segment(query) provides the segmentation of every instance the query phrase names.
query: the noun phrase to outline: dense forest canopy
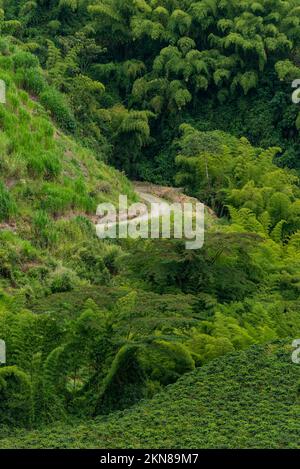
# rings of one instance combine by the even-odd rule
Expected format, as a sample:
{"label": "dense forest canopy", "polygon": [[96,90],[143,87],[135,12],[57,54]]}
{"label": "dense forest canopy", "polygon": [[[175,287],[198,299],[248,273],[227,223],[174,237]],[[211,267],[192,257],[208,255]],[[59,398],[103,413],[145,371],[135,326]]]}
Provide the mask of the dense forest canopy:
{"label": "dense forest canopy", "polygon": [[[0,16],[0,77],[7,85],[7,103],[0,106],[0,338],[7,343],[7,364],[0,366],[0,439],[15,433],[14,427],[39,428],[59,421],[63,429],[67,421],[96,418],[93,429],[104,424],[100,416],[127,409],[142,399],[154,398],[162,413],[164,388],[188,373],[173,389],[176,396],[200,375],[205,389],[199,408],[208,404],[210,376],[215,373],[222,355],[224,394],[216,398],[217,406],[223,396],[227,407],[233,371],[249,378],[253,371],[242,357],[254,356],[258,367],[264,368],[258,354],[266,350],[276,354],[269,359],[275,374],[292,373],[285,345],[300,335],[300,135],[300,107],[292,101],[292,81],[300,78],[300,0],[35,0],[2,0]],[[129,178],[178,187],[207,205],[204,249],[187,251],[182,240],[98,240],[95,230],[96,206],[102,202],[117,202],[119,193],[126,194],[131,203],[139,199]],[[294,417],[298,390],[285,386],[285,393],[292,396],[291,408],[280,402],[279,415],[292,415],[287,425],[292,435],[297,432]],[[268,391],[260,403],[269,415],[274,388],[270,373],[264,369]],[[279,432],[275,427],[273,446],[281,446]],[[240,440],[244,446],[254,441],[243,433]],[[262,379],[255,370],[253,381],[263,387]],[[115,432],[115,419],[118,413],[111,416],[110,427]],[[230,419],[225,440],[229,447],[228,433],[234,425]],[[161,435],[161,442],[177,444]],[[290,446],[300,445],[293,436]],[[277,424],[270,418],[270,428]],[[212,443],[212,433],[206,441]]]}

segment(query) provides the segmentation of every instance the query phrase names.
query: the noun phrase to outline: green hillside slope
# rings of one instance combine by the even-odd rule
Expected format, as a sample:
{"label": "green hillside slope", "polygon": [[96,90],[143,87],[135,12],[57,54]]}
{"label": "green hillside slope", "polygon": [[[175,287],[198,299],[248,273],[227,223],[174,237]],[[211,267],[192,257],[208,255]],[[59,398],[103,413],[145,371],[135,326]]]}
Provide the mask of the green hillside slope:
{"label": "green hillside slope", "polygon": [[286,342],[277,342],[264,347],[256,345],[247,351],[233,354],[214,361],[194,372],[183,377],[175,384],[168,387],[152,400],[144,401],[129,410],[112,414],[108,417],[82,423],[76,421],[71,425],[60,425],[29,433],[20,432],[12,437],[0,440],[1,448],[135,448],[299,448],[300,425],[299,421],[300,403],[299,390],[300,366],[292,363],[291,356],[291,346]]}
{"label": "green hillside slope", "polygon": [[1,48],[5,47],[5,55],[0,56],[0,79],[5,80],[7,91],[7,103],[0,106],[0,117],[1,131],[0,135],[1,157],[1,196],[8,188],[11,199],[5,209],[2,195],[0,211],[0,221],[30,217],[33,210],[42,210],[48,215],[57,218],[72,211],[76,214],[95,214],[97,203],[104,201],[117,201],[120,190],[133,198],[134,191],[129,182],[123,175],[104,164],[94,153],[81,146],[58,130],[48,117],[53,115],[57,122],[62,114],[66,119],[70,112],[63,99],[54,89],[49,87],[47,93],[51,96],[51,100],[45,100],[45,108],[34,96],[27,93],[23,75],[41,73],[35,57],[2,39]]}
{"label": "green hillside slope", "polygon": [[[91,280],[78,267],[72,257],[80,248],[94,247],[94,253],[103,259],[107,253],[107,248],[97,238],[93,226],[97,205],[102,202],[117,202],[120,193],[127,194],[130,200],[136,199],[133,187],[125,176],[107,165],[94,153],[80,144],[57,128],[50,117],[71,118],[71,112],[55,90],[49,87],[47,92],[51,98],[51,107],[47,101],[44,107],[33,95],[26,92],[24,78],[38,80],[42,75],[37,59],[31,54],[22,50],[9,39],[2,38],[0,44],[0,79],[6,83],[6,103],[0,106],[0,287],[13,294],[22,287],[25,297],[43,296],[51,291],[61,291],[60,287],[51,288],[54,278],[60,282],[64,279],[69,283],[80,285],[83,280]],[[91,276],[95,279],[95,271]]]}

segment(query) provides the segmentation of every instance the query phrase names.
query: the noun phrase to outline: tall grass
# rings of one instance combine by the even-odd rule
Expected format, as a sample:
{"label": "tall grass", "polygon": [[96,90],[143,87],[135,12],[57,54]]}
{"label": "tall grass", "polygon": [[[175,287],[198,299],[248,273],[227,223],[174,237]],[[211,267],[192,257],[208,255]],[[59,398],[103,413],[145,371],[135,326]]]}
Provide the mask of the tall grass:
{"label": "tall grass", "polygon": [[12,216],[16,214],[16,205],[11,195],[5,187],[2,181],[0,181],[0,221],[9,221]]}

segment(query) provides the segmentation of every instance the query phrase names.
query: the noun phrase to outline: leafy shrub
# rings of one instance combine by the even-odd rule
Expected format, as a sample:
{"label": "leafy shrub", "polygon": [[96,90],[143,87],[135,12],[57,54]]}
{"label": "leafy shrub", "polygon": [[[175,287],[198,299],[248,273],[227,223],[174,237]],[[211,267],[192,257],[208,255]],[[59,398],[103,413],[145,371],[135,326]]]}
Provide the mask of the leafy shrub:
{"label": "leafy shrub", "polygon": [[16,69],[21,68],[29,69],[31,68],[35,68],[39,66],[39,62],[38,58],[34,55],[28,52],[24,51],[18,51],[20,52],[16,52],[13,56],[13,61]]}
{"label": "leafy shrub", "polygon": [[73,254],[71,260],[74,267],[78,273],[79,277],[89,280],[93,284],[108,284],[111,277],[109,269],[101,255],[98,254],[95,250],[94,243],[83,247],[77,250],[76,254]]}
{"label": "leafy shrub", "polygon": [[1,56],[0,59],[0,67],[5,70],[11,70],[13,67],[13,61],[11,57],[3,56]]}
{"label": "leafy shrub", "polygon": [[60,269],[58,270],[52,274],[50,286],[52,293],[59,293],[72,291],[75,288],[76,282],[75,276],[73,272],[66,269]]}
{"label": "leafy shrub", "polygon": [[10,49],[9,42],[3,37],[1,37],[0,40],[0,50],[1,54],[6,55],[8,55],[10,51]]}

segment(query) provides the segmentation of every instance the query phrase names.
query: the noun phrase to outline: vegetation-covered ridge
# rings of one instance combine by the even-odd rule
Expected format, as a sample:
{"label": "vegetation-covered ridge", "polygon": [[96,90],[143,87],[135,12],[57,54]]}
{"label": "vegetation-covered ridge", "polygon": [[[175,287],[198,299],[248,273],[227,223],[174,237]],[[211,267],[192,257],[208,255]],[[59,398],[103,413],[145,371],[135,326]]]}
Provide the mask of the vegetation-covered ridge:
{"label": "vegetation-covered ridge", "polygon": [[277,342],[266,346],[255,346],[244,352],[240,352],[215,360],[201,369],[185,376],[149,401],[144,401],[131,409],[120,413],[115,413],[106,418],[101,417],[84,423],[75,421],[71,424],[63,426],[59,424],[38,431],[26,433],[22,431],[0,440],[0,448],[188,448],[270,448],[274,449],[291,448],[299,448],[299,413],[300,409],[299,392],[300,367],[292,363],[290,342]]}
{"label": "vegetation-covered ridge", "polygon": [[[278,168],[273,160],[278,148],[263,149],[253,147],[246,138],[238,139],[222,132],[201,132],[189,124],[180,126],[181,135],[177,142],[177,181],[192,195],[204,201],[220,215],[207,229],[204,249],[189,252],[181,240],[143,240],[99,241],[90,220],[98,202],[105,200],[115,201],[119,191],[125,191],[133,201],[135,196],[129,182],[96,158],[92,151],[82,147],[53,126],[44,108],[17,86],[18,72],[38,67],[35,57],[4,40],[3,69],[8,85],[8,104],[1,109],[3,116],[2,138],[6,145],[2,160],[7,169],[1,173],[3,181],[1,249],[1,299],[0,324],[1,336],[7,343],[7,366],[1,369],[1,432],[5,435],[7,426],[34,427],[57,420],[65,421],[69,418],[90,417],[129,407],[143,398],[150,398],[182,375],[222,355],[300,332],[299,307],[299,187],[296,171]],[[118,175],[119,187],[113,180]],[[15,165],[7,164],[8,157]]]}
{"label": "vegetation-covered ridge", "polygon": [[[300,271],[299,107],[291,101],[291,81],[299,76],[300,0],[198,0],[52,0],[48,1],[2,0],[0,15],[0,78],[7,84],[7,105],[0,105],[0,337],[7,345],[7,363],[0,367],[0,436],[3,446],[75,446],[238,447],[296,447],[298,401],[297,388],[299,366],[291,362],[289,344],[300,335]],[[203,249],[187,250],[182,239],[98,240],[93,224],[98,202],[116,202],[121,192],[134,202],[137,197],[126,175],[158,184],[181,186],[187,196],[197,198],[209,207]]]}

